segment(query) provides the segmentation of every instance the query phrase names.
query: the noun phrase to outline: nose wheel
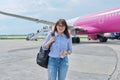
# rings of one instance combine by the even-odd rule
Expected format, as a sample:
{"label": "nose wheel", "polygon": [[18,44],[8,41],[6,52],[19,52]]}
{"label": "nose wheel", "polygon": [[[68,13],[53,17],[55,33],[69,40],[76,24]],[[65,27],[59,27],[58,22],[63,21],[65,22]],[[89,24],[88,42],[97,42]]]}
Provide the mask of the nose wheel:
{"label": "nose wheel", "polygon": [[72,43],[80,43],[80,38],[78,37],[72,37]]}
{"label": "nose wheel", "polygon": [[79,29],[75,29],[74,31],[73,29],[72,35],[73,33],[74,37],[72,37],[72,43],[80,43],[80,38],[76,36],[76,34],[78,30]]}

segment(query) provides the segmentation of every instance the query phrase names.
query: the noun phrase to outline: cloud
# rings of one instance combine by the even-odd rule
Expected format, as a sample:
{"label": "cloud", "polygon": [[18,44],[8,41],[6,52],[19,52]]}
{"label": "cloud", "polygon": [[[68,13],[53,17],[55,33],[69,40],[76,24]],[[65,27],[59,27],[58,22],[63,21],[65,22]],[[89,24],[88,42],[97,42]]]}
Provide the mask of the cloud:
{"label": "cloud", "polygon": [[[47,14],[50,15],[48,13],[59,11],[60,10],[55,7],[51,6],[51,4],[47,2],[47,0],[46,1],[40,0],[30,0],[32,1],[24,0],[8,0],[5,2],[6,1],[1,1],[0,4],[0,10],[3,11],[16,14],[27,16],[36,17],[41,17],[45,15],[43,14]],[[4,19],[5,18],[6,20],[6,16],[4,16],[0,15],[1,16],[0,19]]]}
{"label": "cloud", "polygon": [[[74,14],[81,13],[79,12],[83,11],[83,7],[81,6],[84,6],[86,7],[90,5],[91,5],[92,2],[90,1],[87,1],[87,2],[83,0],[71,0],[67,1],[63,0],[58,1],[54,0],[30,0],[32,1],[24,0],[9,0],[5,1],[1,1],[0,4],[1,4],[0,6],[0,10],[16,14],[27,16],[38,18],[45,18],[45,20],[47,16],[48,19],[52,19],[52,16],[56,17],[54,19],[62,17],[66,17],[66,15],[71,16],[74,12]],[[6,16],[2,16],[0,19],[3,18],[7,19],[6,18]],[[87,3],[89,2],[89,4]],[[84,5],[88,5],[86,6]]]}
{"label": "cloud", "polygon": [[0,32],[2,32],[5,28],[5,27],[0,25]]}

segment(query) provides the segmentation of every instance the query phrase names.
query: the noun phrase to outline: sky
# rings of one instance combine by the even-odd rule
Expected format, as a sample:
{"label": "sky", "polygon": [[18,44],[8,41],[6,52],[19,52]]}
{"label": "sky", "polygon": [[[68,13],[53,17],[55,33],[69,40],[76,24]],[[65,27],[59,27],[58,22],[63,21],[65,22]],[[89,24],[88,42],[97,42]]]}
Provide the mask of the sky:
{"label": "sky", "polygon": [[[2,11],[16,14],[26,16],[35,18],[40,19],[56,22],[58,19],[63,18],[67,20],[70,19],[75,18],[73,17],[83,16],[94,13],[99,12],[113,8],[120,7],[120,0],[1,0],[0,3],[0,11]],[[29,21],[22,19],[12,17],[3,15],[0,14],[0,35],[22,35],[32,33],[36,33],[37,30],[44,26],[46,26],[45,24],[37,23],[30,21]]]}

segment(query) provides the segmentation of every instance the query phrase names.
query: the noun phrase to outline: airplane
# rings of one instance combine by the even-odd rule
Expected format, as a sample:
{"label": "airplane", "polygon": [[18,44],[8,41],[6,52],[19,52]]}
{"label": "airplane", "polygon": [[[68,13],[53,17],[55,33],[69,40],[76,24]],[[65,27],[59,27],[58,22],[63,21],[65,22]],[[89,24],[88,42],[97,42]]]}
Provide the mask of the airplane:
{"label": "airplane", "polygon": [[[120,7],[117,8],[115,8],[108,10],[107,10],[93,14],[87,15],[82,17],[78,17],[68,20],[67,21],[68,26],[71,34],[75,36],[73,37],[72,38],[72,42],[75,43],[80,43],[80,38],[75,35],[80,35],[84,34],[88,35],[88,39],[97,40],[99,40],[101,42],[107,42],[108,38],[103,34],[107,33],[116,32],[120,32]],[[19,15],[5,12],[1,11],[0,10],[0,14],[1,14],[14,17],[25,19],[30,21],[34,21],[34,22],[46,24],[52,26],[56,25],[55,24],[55,22],[53,22],[45,20],[29,17]]]}

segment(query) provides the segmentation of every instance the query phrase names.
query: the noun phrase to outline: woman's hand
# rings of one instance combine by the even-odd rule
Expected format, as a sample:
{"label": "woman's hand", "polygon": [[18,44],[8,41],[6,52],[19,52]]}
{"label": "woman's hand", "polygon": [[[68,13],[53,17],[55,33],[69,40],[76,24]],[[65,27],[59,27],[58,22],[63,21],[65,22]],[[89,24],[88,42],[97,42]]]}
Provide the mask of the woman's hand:
{"label": "woman's hand", "polygon": [[49,41],[51,43],[55,41],[55,37],[51,37]]}
{"label": "woman's hand", "polygon": [[67,51],[63,51],[60,55],[62,57],[64,57],[66,55],[71,54]]}
{"label": "woman's hand", "polygon": [[48,49],[51,44],[51,43],[55,41],[55,37],[51,37],[49,41],[45,44],[45,47]]}

